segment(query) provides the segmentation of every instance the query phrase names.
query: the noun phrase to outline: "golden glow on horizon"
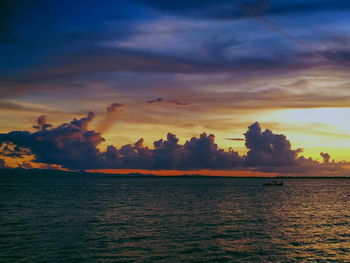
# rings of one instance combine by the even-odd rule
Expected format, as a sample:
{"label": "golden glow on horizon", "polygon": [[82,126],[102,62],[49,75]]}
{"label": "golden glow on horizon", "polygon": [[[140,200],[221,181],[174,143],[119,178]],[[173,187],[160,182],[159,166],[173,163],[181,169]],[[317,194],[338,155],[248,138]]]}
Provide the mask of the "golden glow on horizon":
{"label": "golden glow on horizon", "polygon": [[[311,109],[300,109],[280,110],[270,115],[276,122],[281,123],[281,127],[283,127],[283,123],[286,123],[285,129],[281,133],[285,134],[292,144],[293,148],[303,148],[304,152],[303,155],[310,156],[313,158],[320,158],[319,153],[322,152],[329,152],[333,158],[339,161],[342,160],[350,160],[349,152],[350,144],[350,122],[347,121],[348,116],[350,116],[350,108],[316,108]],[[287,128],[289,125],[293,125],[292,129]]]}

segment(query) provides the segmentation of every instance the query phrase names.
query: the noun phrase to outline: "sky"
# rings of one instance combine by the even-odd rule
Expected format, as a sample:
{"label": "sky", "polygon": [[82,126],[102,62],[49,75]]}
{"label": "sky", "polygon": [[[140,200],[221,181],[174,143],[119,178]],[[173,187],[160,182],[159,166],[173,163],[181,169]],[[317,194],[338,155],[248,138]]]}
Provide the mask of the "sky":
{"label": "sky", "polygon": [[154,169],[189,170],[197,169],[230,170],[240,169],[271,173],[316,170],[343,171],[350,161],[350,74],[350,2],[346,0],[239,0],[235,1],[219,0],[162,0],[44,1],[4,0],[0,5],[0,167],[57,167],[67,169]]}

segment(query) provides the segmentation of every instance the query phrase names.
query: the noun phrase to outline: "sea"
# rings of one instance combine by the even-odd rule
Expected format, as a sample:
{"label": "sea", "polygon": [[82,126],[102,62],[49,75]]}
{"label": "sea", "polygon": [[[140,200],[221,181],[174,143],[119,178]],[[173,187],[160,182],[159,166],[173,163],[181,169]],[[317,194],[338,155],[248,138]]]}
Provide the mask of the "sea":
{"label": "sea", "polygon": [[350,262],[350,179],[277,179],[284,182],[284,186],[262,186],[269,179],[263,178],[179,177],[165,177],[135,176],[123,177],[97,176],[52,176],[48,175],[35,176],[0,176],[0,262],[184,262]]}

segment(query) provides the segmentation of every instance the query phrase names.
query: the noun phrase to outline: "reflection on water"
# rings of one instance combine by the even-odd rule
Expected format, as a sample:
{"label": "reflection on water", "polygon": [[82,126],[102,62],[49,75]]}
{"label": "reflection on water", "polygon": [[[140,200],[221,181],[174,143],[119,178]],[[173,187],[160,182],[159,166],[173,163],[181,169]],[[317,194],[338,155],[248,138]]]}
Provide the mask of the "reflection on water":
{"label": "reflection on water", "polygon": [[248,261],[350,261],[350,180],[342,179],[287,179],[284,187],[262,187],[263,179],[201,178],[152,178],[36,177],[18,178],[0,177],[0,262],[147,262]]}

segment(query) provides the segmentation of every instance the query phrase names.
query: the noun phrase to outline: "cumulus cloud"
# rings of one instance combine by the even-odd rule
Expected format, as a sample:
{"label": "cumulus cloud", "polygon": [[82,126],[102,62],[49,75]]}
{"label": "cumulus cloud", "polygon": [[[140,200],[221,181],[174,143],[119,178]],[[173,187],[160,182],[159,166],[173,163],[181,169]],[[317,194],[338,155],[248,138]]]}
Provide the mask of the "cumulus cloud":
{"label": "cumulus cloud", "polygon": [[188,165],[189,168],[194,168],[201,163],[206,163],[207,168],[214,169],[227,169],[237,167],[242,164],[243,158],[238,153],[229,148],[229,150],[225,151],[219,148],[217,144],[215,144],[215,136],[212,134],[207,135],[206,133],[202,133],[199,138],[192,137],[190,141],[186,142],[184,146],[186,155],[186,160],[189,164]]}
{"label": "cumulus cloud", "polygon": [[[324,160],[323,163],[298,155],[302,152],[300,149],[292,150],[291,144],[283,134],[275,134],[266,128],[263,132],[258,122],[249,126],[245,135],[245,144],[248,149],[247,156],[242,156],[231,148],[227,150],[219,148],[215,141],[215,135],[203,133],[181,144],[175,134],[168,133],[166,138],[155,141],[152,148],[143,145],[144,141],[140,139],[133,144],[124,145],[118,148],[110,144],[105,151],[100,150],[98,145],[105,140],[100,133],[87,128],[96,115],[90,111],[87,116],[79,119],[73,119],[70,123],[66,123],[53,127],[46,122],[46,118],[42,116],[38,119],[35,132],[21,131],[16,131],[0,134],[1,154],[6,156],[19,157],[30,154],[34,156],[33,162],[50,166],[74,169],[132,168],[137,169],[176,169],[180,170],[203,169],[254,169],[265,172],[296,173],[311,171],[339,171],[342,167],[342,163],[330,162],[330,156],[326,153],[320,153]],[[116,113],[122,105],[116,103],[107,108],[107,113]],[[25,167],[30,167],[30,163],[23,163]]]}
{"label": "cumulus cloud", "polygon": [[161,139],[157,141],[154,142],[154,165],[159,169],[163,169],[166,167],[170,167],[170,169],[175,169],[180,166],[183,160],[183,146],[179,145],[178,143],[179,139],[174,134],[168,133],[167,135],[167,139],[165,140]]}
{"label": "cumulus cloud", "polygon": [[[112,145],[108,146],[105,152],[98,149],[98,145],[105,140],[100,133],[88,129],[88,125],[95,117],[95,113],[91,112],[86,116],[80,119],[75,119],[70,122],[54,127],[46,123],[46,119],[43,116],[38,119],[37,131],[31,133],[27,131],[15,131],[0,135],[0,144],[11,143],[17,147],[29,150],[34,156],[34,162],[60,165],[65,168],[74,169],[121,168],[171,169],[227,169],[239,166],[243,161],[242,157],[236,152],[231,149],[227,151],[219,148],[215,141],[215,136],[211,134],[202,133],[199,138],[193,137],[183,145],[179,144],[176,135],[169,133],[166,140],[161,139],[154,142],[154,149],[143,146],[143,139],[138,140],[136,143],[124,145],[118,149]],[[114,104],[108,108],[108,112],[113,113],[121,106]]]}
{"label": "cumulus cloud", "polygon": [[300,149],[294,150],[291,149],[291,143],[287,140],[285,135],[279,134],[275,134],[271,131],[267,129],[262,132],[260,125],[257,121],[255,123],[248,127],[248,131],[244,134],[246,140],[245,145],[249,150],[247,154],[246,160],[246,164],[249,166],[294,166],[298,155],[301,151]]}
{"label": "cumulus cloud", "polygon": [[58,164],[71,169],[85,169],[97,166],[101,166],[101,155],[97,147],[104,140],[99,133],[87,129],[88,124],[94,119],[95,115],[93,112],[89,112],[86,118],[74,119],[69,123],[65,123],[54,128],[49,128],[51,127],[43,124],[38,131],[31,133],[27,131],[13,131],[6,134],[0,134],[0,142],[1,144],[9,142],[21,148],[29,149],[34,156],[34,162],[53,164]]}
{"label": "cumulus cloud", "polygon": [[143,146],[143,139],[138,140],[136,143],[124,145],[119,150],[113,146],[108,146],[107,151],[103,153],[109,167],[120,168],[132,168],[155,169],[177,169],[181,170],[188,169],[227,169],[239,166],[243,160],[239,154],[231,149],[228,151],[221,150],[215,143],[215,136],[211,134],[209,135],[202,133],[199,138],[193,137],[183,145],[179,144],[179,139],[173,133],[168,133],[165,140],[161,139],[154,142],[153,149]]}
{"label": "cumulus cloud", "polygon": [[325,153],[321,152],[320,155],[323,159],[324,164],[325,163],[329,163],[330,162],[330,158],[331,158],[329,154],[327,153]]}

